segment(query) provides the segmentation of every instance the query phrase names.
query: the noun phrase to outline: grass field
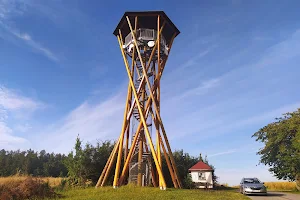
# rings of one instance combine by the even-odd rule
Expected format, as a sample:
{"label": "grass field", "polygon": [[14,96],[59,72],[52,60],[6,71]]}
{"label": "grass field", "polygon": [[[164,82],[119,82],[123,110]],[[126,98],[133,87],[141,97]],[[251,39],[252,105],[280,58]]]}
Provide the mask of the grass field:
{"label": "grass field", "polygon": [[[82,189],[67,189],[62,191],[57,189],[56,193],[60,196],[56,199],[73,200],[115,199],[178,199],[189,199],[224,200],[245,200],[249,198],[242,195],[237,192],[236,189],[212,190],[210,191],[199,190],[177,189],[172,189],[168,187],[166,191],[162,191],[158,188],[148,187],[136,187],[132,185],[126,185],[128,186],[123,186],[117,189],[113,189],[112,187],[105,187],[96,189],[93,187]],[[0,190],[2,185],[8,188],[14,189],[18,184],[22,184],[22,182],[26,181],[27,176],[13,176],[9,177],[0,177]],[[50,186],[55,188],[55,187],[60,185],[62,178],[42,177],[44,178],[38,178],[49,183]],[[28,192],[24,186],[25,186],[23,183],[23,188],[21,194]],[[1,189],[0,191],[0,198],[1,200]]]}
{"label": "grass field", "polygon": [[92,200],[101,199],[105,200],[106,199],[145,199],[149,200],[154,199],[181,199],[185,200],[190,199],[220,200],[245,200],[249,198],[240,194],[235,190],[209,191],[199,190],[177,189],[167,189],[166,191],[162,191],[158,188],[143,188],[131,186],[123,186],[117,189],[113,189],[112,187],[107,187],[95,189],[96,188],[78,189],[68,190],[60,193],[64,200]]}
{"label": "grass field", "polygon": [[[8,184],[14,182],[19,182],[23,181],[27,178],[29,177],[27,176],[11,176],[7,177],[0,177],[0,185]],[[40,177],[42,178],[38,178],[46,182],[48,182],[51,187],[53,187],[58,186],[61,182],[62,178],[46,177]]]}
{"label": "grass field", "polygon": [[[131,185],[126,185],[128,186],[123,186],[117,189],[113,189],[112,187],[105,187],[96,189],[92,187],[93,188],[79,189],[68,189],[64,191],[58,191],[59,196],[66,200],[83,200],[106,199],[172,199],[198,199],[215,200],[219,199],[226,200],[238,200],[249,199],[249,198],[238,193],[236,189],[212,190],[207,191],[203,190],[172,189],[168,188],[165,192],[160,190],[161,189],[148,187],[143,188],[139,187],[135,187]],[[294,182],[266,182],[265,184],[269,191],[291,191],[295,190],[296,186]],[[15,182],[21,182],[28,178],[27,176],[13,176],[9,177],[0,177],[0,185],[9,185]],[[41,180],[48,182],[51,187],[55,187],[60,185],[62,178],[42,177]]]}
{"label": "grass field", "polygon": [[264,184],[270,192],[271,191],[292,191],[296,190],[296,183],[294,182],[265,182]]}

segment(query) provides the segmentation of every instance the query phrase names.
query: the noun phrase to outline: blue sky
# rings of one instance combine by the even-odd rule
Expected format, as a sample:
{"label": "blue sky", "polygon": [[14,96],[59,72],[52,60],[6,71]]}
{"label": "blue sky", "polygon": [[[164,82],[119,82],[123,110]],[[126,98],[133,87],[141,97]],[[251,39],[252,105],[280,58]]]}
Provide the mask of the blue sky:
{"label": "blue sky", "polygon": [[256,176],[264,181],[277,180],[261,165],[257,166],[259,158],[255,153],[262,145],[250,137],[253,133],[285,112],[296,110],[300,105],[299,81],[300,43],[299,1],[242,1],[238,0],[226,1],[155,1],[145,4],[135,1],[106,2],[94,1],[75,1],[0,0],[0,149],[32,149],[67,153],[72,149],[77,133],[85,141],[93,143],[98,140],[116,139],[120,133],[127,85],[127,76],[116,38],[112,33],[119,20],[125,11],[140,10],[164,10],[181,32],[175,41],[162,78],[161,113],[173,150],[182,149],[196,157],[202,152],[216,168],[216,172],[222,183],[238,184],[242,176]]}

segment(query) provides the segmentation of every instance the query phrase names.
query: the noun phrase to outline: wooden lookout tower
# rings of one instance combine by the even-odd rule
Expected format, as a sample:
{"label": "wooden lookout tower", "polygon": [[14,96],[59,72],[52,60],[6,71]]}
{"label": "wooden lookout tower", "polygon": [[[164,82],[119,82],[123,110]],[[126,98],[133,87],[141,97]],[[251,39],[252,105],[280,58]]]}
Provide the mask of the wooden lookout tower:
{"label": "wooden lookout tower", "polygon": [[117,37],[129,80],[127,96],[123,123],[120,135],[103,170],[96,186],[97,187],[105,185],[111,169],[115,169],[114,176],[113,187],[115,188],[130,182],[142,186],[152,185],[161,189],[166,190],[166,184],[165,178],[162,167],[162,155],[165,158],[172,181],[175,188],[182,188],[181,183],[178,177],[178,173],[164,126],[160,114],[160,80],[164,70],[172,45],[174,39],[180,32],[163,11],[148,11],[144,12],[125,12],[119,23],[113,33]]}

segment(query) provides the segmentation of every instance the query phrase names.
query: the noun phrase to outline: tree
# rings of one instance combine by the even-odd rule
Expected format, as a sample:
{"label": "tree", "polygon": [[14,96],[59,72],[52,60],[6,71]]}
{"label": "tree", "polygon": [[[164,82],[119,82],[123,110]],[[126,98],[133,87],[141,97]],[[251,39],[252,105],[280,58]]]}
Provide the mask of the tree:
{"label": "tree", "polygon": [[84,157],[83,151],[82,148],[82,142],[79,137],[76,138],[75,149],[75,155],[72,150],[67,157],[67,158],[65,161],[65,165],[68,170],[68,175],[70,184],[73,185],[80,186],[84,186],[86,183],[86,177],[84,173],[84,165],[83,163],[85,158]]}
{"label": "tree", "polygon": [[184,188],[193,189],[194,188],[194,184],[192,180],[192,177],[190,173],[188,173],[186,177],[184,178],[183,185],[186,187]]}
{"label": "tree", "polygon": [[[108,159],[110,154],[113,149],[113,144],[110,142],[97,143],[95,147],[88,143],[82,149],[82,142],[78,136],[76,139],[75,148],[75,152],[71,151],[65,160],[65,165],[68,171],[69,183],[74,186],[78,186],[95,185]],[[110,173],[108,179],[111,180],[113,175],[114,174]]]}
{"label": "tree", "polygon": [[[181,181],[183,185],[184,188],[190,188],[189,179],[189,168],[190,168],[198,162],[198,159],[194,157],[189,155],[189,153],[184,153],[182,149],[173,152],[174,159],[177,167],[178,177]],[[166,178],[166,182],[171,182],[171,180],[167,175]],[[166,170],[168,169],[166,168],[165,168]],[[164,173],[167,174],[169,173]]]}
{"label": "tree", "polygon": [[287,113],[283,114],[283,117],[277,118],[275,119],[276,121],[265,126],[251,136],[256,137],[256,141],[262,142],[265,146],[256,153],[261,156],[260,159],[260,163],[270,166],[269,172],[271,172],[279,179],[294,181],[296,180],[298,190],[300,190],[300,108],[296,111],[291,113]]}

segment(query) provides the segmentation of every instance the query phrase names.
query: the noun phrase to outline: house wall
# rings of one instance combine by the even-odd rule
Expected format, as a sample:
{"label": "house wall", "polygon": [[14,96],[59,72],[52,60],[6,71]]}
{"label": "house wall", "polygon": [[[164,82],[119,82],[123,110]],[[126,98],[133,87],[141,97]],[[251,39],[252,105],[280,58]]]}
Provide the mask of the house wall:
{"label": "house wall", "polygon": [[[212,172],[210,171],[202,171],[198,170],[200,171],[194,171],[190,172],[192,179],[193,182],[196,183],[196,187],[201,188],[205,188],[205,183],[208,183],[208,188],[213,188]],[[199,176],[199,172],[203,173],[203,174],[205,178],[206,179],[200,179]]]}

